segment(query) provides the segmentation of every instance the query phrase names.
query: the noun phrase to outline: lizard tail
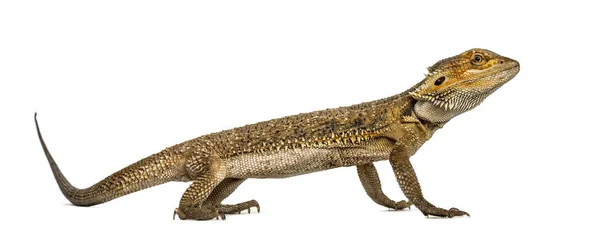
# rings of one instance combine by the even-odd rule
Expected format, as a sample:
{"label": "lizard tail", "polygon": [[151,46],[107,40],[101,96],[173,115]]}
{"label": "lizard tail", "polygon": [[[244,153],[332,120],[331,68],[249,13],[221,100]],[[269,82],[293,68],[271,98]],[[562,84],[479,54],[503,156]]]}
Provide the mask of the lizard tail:
{"label": "lizard tail", "polygon": [[128,166],[102,180],[88,188],[80,189],[73,186],[65,177],[54,160],[47,147],[41,135],[37,120],[37,112],[34,116],[38,136],[43,149],[59,187],[65,197],[73,204],[79,206],[91,206],[106,202],[119,197],[147,188],[168,182],[183,179],[185,176],[185,168],[182,160],[169,156],[163,152],[152,155]]}

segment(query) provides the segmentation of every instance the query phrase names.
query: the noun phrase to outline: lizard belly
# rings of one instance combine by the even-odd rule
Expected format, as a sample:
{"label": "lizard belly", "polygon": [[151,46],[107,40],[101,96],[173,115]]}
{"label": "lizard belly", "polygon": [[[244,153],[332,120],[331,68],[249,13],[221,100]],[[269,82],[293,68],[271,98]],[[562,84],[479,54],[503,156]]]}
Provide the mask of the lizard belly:
{"label": "lizard belly", "polygon": [[334,148],[315,148],[293,149],[261,153],[262,154],[255,153],[238,155],[225,160],[229,177],[242,178],[283,178],[305,174],[345,166],[353,166],[388,159],[391,148],[383,147],[374,148],[368,147],[336,147]]}

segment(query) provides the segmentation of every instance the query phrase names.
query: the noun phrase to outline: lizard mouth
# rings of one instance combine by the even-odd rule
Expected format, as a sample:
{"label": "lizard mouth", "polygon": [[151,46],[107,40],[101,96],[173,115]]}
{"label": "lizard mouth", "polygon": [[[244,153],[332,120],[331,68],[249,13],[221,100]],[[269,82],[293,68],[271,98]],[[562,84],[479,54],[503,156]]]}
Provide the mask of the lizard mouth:
{"label": "lizard mouth", "polygon": [[518,61],[516,61],[512,60],[509,64],[508,67],[502,70],[497,74],[500,75],[505,75],[504,79],[501,81],[507,82],[511,80],[513,78],[519,73],[520,69],[520,65]]}

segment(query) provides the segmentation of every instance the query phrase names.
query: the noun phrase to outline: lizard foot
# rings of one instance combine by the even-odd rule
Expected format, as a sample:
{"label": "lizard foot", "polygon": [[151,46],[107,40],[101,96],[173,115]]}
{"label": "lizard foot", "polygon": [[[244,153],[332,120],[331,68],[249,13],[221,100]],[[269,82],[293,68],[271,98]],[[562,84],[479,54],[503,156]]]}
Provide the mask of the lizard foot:
{"label": "lizard foot", "polygon": [[226,220],[225,214],[217,209],[210,209],[195,207],[183,207],[175,208],[173,215],[174,220],[176,215],[182,220],[190,219],[195,220],[208,220],[215,219],[220,220],[218,219]]}
{"label": "lizard foot", "polygon": [[223,204],[219,205],[216,207],[219,212],[226,214],[232,214],[236,213],[240,214],[242,210],[247,210],[249,214],[251,212],[251,208],[254,207],[256,208],[258,213],[260,213],[260,207],[259,203],[255,200],[251,200],[244,202],[240,203],[231,205]]}
{"label": "lizard foot", "polygon": [[460,210],[454,207],[448,210],[440,208],[435,207],[431,208],[426,208],[420,211],[426,216],[432,215],[433,216],[439,217],[450,218],[458,216],[465,216],[465,215],[470,217],[469,213]]}
{"label": "lizard foot", "polygon": [[410,210],[410,206],[414,204],[413,203],[409,201],[403,200],[400,201],[395,203],[394,207],[392,207],[392,209],[397,210],[403,210],[407,208]]}

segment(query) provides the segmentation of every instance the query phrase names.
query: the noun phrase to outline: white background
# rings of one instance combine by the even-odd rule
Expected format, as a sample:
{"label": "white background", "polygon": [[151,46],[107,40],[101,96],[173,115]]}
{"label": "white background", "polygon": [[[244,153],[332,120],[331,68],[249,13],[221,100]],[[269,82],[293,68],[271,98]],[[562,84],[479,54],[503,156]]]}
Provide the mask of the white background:
{"label": "white background", "polygon": [[[121,237],[125,235],[161,237],[295,237],[318,236],[406,237],[427,236],[495,237],[553,235],[579,237],[598,237],[598,141],[598,24],[598,5],[576,1],[551,2],[499,1],[451,1],[408,3],[397,1],[252,1],[97,1],[93,3],[77,1],[3,1],[0,6],[0,202],[2,237],[48,234],[64,237]],[[169,183],[90,208],[72,207],[60,193],[35,135],[33,115],[37,111],[42,132],[59,166],[74,185],[84,188],[127,165],[164,148],[207,133],[282,116],[369,101],[399,93],[421,80],[427,67],[441,59],[477,46],[521,61],[521,73],[472,112],[457,117],[445,126],[412,159],[426,197],[437,206],[448,208],[454,206],[472,213],[470,218],[446,219],[425,219],[419,211],[390,212],[372,202],[363,191],[353,168],[343,168],[281,180],[248,180],[227,201],[258,200],[263,208],[260,214],[230,215],[225,222],[171,221],[172,212],[187,184]],[[385,192],[394,199],[404,199],[387,162],[377,163]]]}

